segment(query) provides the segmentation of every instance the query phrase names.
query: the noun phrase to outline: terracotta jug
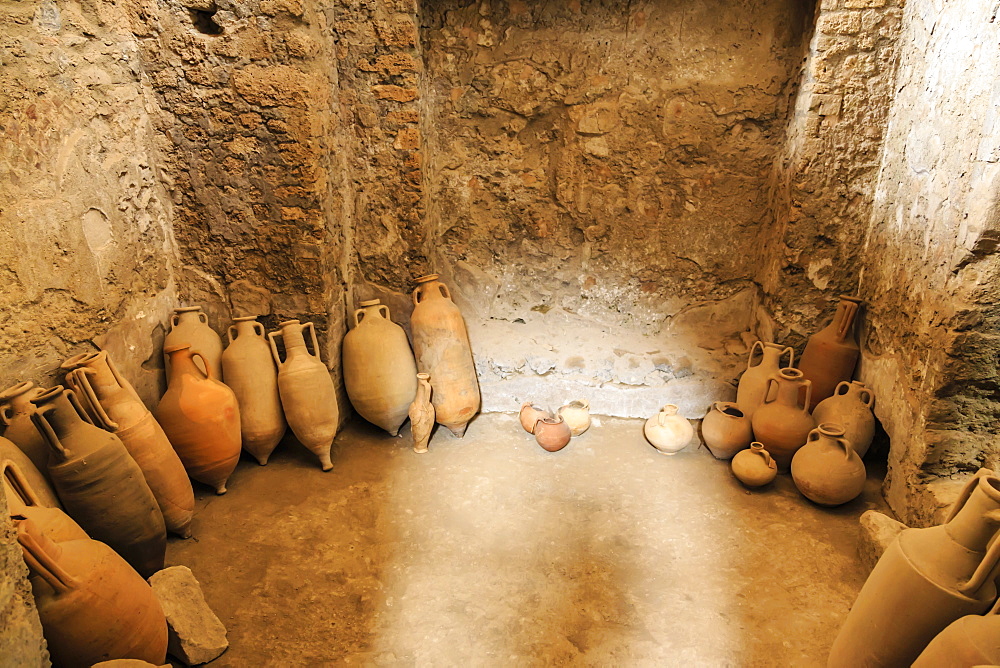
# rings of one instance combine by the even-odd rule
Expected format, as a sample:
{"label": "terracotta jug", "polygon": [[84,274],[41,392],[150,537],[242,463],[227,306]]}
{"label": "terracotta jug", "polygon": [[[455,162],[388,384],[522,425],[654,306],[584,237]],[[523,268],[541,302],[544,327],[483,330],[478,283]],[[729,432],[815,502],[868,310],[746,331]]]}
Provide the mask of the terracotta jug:
{"label": "terracotta jug", "polygon": [[747,448],[753,440],[753,436],[750,421],[739,408],[736,403],[728,402],[715,402],[702,423],[702,435],[706,445],[712,454],[718,459],[730,459],[738,452]]}
{"label": "terracotta jug", "polygon": [[[794,367],[794,350],[790,347],[784,347],[774,343],[757,341],[751,349],[746,370],[740,378],[738,385],[736,403],[739,408],[748,419],[752,419],[753,414],[764,398],[770,377],[783,368]],[[762,353],[759,363],[754,364],[755,355],[758,350]],[[781,357],[788,354],[788,363],[783,365]]]}
{"label": "terracotta jug", "polygon": [[[201,355],[191,350],[187,343],[163,348],[172,360],[167,390],[156,409],[156,417],[173,445],[190,477],[214,488],[219,495],[226,493],[226,483],[238,463],[241,448],[240,433],[240,415],[236,397],[230,388],[210,375],[206,375],[194,361]],[[212,369],[211,364],[206,363],[207,368]]]}
{"label": "terracotta jug", "polygon": [[210,371],[214,379],[223,381],[223,371],[221,361],[223,349],[222,338],[209,326],[207,316],[199,306],[175,308],[170,320],[171,327],[163,342],[165,371],[168,379],[170,375],[170,359],[165,349],[182,344],[190,344],[192,352],[198,353],[202,356],[197,364],[203,372]]}
{"label": "terracotta jug", "polygon": [[993,666],[1000,665],[1000,601],[999,601],[987,615],[967,615],[952,623],[934,638],[913,664],[913,668],[969,668],[975,666]]}
{"label": "terracotta jug", "polygon": [[813,416],[817,423],[832,422],[843,426],[846,438],[851,444],[858,456],[863,458],[871,445],[875,432],[875,418],[872,411],[875,399],[872,393],[863,382],[856,381],[848,382],[839,383],[832,397],[822,400],[813,411]]}
{"label": "terracotta jug", "polygon": [[686,447],[694,436],[694,429],[686,418],[677,414],[678,409],[676,405],[668,404],[662,408],[658,414],[647,419],[644,425],[644,434],[647,440],[659,451],[664,454],[671,455],[675,454]]}
{"label": "terracotta jug", "polygon": [[431,402],[432,392],[429,375],[424,373],[416,374],[418,382],[417,394],[409,408],[408,414],[411,421],[411,429],[414,451],[418,453],[426,453],[428,449],[428,444],[435,422],[434,408]]}
{"label": "terracotta jug", "polygon": [[345,336],[342,349],[343,373],[347,393],[353,406],[363,418],[395,436],[408,415],[408,410],[417,393],[416,364],[406,335],[402,328],[391,320],[388,308],[377,299],[362,302],[353,315],[356,324]]}
{"label": "terracotta jug", "polygon": [[866,479],[866,469],[860,458],[854,451],[849,441],[845,438],[843,426],[833,423],[822,423],[808,434],[806,444],[794,454],[791,465],[791,475],[796,486],[802,494],[815,503],[827,506],[836,506],[849,502],[862,493]]}
{"label": "terracotta jug", "polygon": [[194,508],[194,497],[192,487],[181,461],[160,425],[146,407],[130,383],[119,372],[106,351],[73,356],[62,364],[61,368],[67,371],[66,382],[81,400],[93,423],[118,436],[142,472],[162,512],[167,530],[183,537],[189,537]]}
{"label": "terracotta jug", "polygon": [[35,410],[34,404],[31,403],[31,399],[44,391],[29,380],[5,389],[0,395],[0,420],[5,426],[3,436],[15,444],[31,461],[40,472],[47,477],[47,469],[49,454],[48,446],[31,421],[30,416]]}
{"label": "terracotta jug", "polygon": [[855,337],[854,326],[856,315],[863,302],[859,297],[841,296],[836,313],[831,323],[810,338],[800,359],[798,367],[812,384],[811,404],[807,407],[811,410],[821,401],[832,395],[839,382],[851,380],[859,355],[859,346]]}
{"label": "terracotta jug", "polygon": [[83,408],[72,391],[57,386],[32,399],[38,409],[31,418],[51,448],[49,474],[67,513],[93,538],[109,545],[145,577],[163,568],[166,541],[164,520],[155,499],[138,466],[130,456],[118,437],[91,424]]}
{"label": "terracotta jug", "polygon": [[46,507],[38,498],[27,479],[16,464],[10,460],[2,460],[0,464],[0,482],[5,492],[10,516],[16,516],[30,519],[52,540],[59,542],[67,540],[85,539],[89,537],[83,529],[61,509],[56,507]]}
{"label": "terracotta jug", "polygon": [[[328,368],[321,360],[315,329],[313,323],[300,324],[298,320],[291,320],[279,324],[280,331],[268,334],[273,357],[278,367],[278,381],[280,396],[287,421],[298,441],[317,456],[324,471],[332,469],[331,448],[339,426],[339,412],[334,384]],[[286,357],[281,359],[275,337],[280,333]],[[304,330],[309,330],[312,352],[307,348]]]}
{"label": "terracotta jug", "polygon": [[989,610],[997,595],[995,580],[1000,570],[1000,540],[994,540],[1000,528],[1000,479],[985,468],[970,479],[955,503],[945,524],[936,527],[904,529],[882,555],[860,592],[831,649],[828,664],[831,668],[910,666],[933,637],[954,621],[966,615],[980,615]]}
{"label": "terracotta jug", "polygon": [[48,507],[61,508],[61,504],[47,477],[40,472],[26,454],[11,441],[0,436],[0,461],[7,460],[16,464],[21,474],[30,484],[41,504]]}
{"label": "terracotta jug", "polygon": [[53,664],[68,668],[87,667],[104,660],[129,658],[143,660],[159,665],[165,663],[168,634],[164,613],[151,588],[139,574],[106,545],[98,541],[83,539],[57,543],[49,539],[29,520],[16,520],[17,538],[30,573],[30,583]]}
{"label": "terracotta jug", "polygon": [[479,410],[481,402],[479,385],[465,321],[457,306],[453,302],[448,288],[437,280],[439,275],[433,274],[416,279],[418,285],[413,292],[414,307],[410,321],[417,367],[420,372],[429,373],[434,380],[433,403],[435,407],[437,422],[445,426],[457,437],[463,437],[468,423]]}
{"label": "terracotta jug", "polygon": [[809,381],[803,378],[803,374],[798,369],[784,368],[770,378],[765,398],[755,412],[751,421],[753,432],[757,440],[762,443],[777,463],[779,471],[788,471],[794,453],[804,445],[809,434],[815,427],[815,422],[808,410],[811,389]]}
{"label": "terracotta jug", "polygon": [[759,442],[752,442],[749,448],[738,453],[732,458],[731,466],[734,476],[748,487],[759,487],[771,483],[777,475],[777,465],[770,455]]}
{"label": "terracotta jug", "polygon": [[265,465],[286,431],[287,426],[279,395],[277,371],[263,327],[254,316],[234,318],[234,324],[227,329],[229,343],[222,356],[222,362],[225,384],[231,388],[236,396],[239,407],[242,445],[261,465]]}
{"label": "terracotta jug", "polygon": [[557,415],[553,417],[544,417],[538,420],[533,431],[537,443],[544,449],[550,452],[555,452],[560,450],[568,444],[572,436],[570,428],[561,416]]}
{"label": "terracotta jug", "polygon": [[591,419],[589,410],[590,406],[588,400],[583,399],[572,401],[558,409],[558,414],[562,416],[571,430],[572,436],[576,437],[587,431],[591,425]]}
{"label": "terracotta jug", "polygon": [[529,433],[533,434],[537,422],[541,419],[548,417],[553,417],[551,412],[529,402],[524,402],[521,407],[519,414],[519,421],[523,429]]}

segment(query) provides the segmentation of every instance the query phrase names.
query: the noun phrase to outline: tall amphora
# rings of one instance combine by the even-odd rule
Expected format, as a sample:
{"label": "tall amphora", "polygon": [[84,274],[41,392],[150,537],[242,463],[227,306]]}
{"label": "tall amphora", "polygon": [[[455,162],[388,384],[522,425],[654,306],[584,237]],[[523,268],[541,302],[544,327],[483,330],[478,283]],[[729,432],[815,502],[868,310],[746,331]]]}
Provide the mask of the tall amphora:
{"label": "tall amphora", "polygon": [[35,412],[35,407],[30,400],[45,390],[26,380],[0,392],[0,422],[4,425],[3,436],[15,444],[31,461],[42,474],[47,476],[47,468],[49,456],[48,446],[31,421],[30,415]]}
{"label": "tall amphora", "polygon": [[[314,323],[301,324],[297,319],[280,323],[279,330],[268,334],[273,357],[278,367],[278,385],[282,404],[287,421],[298,441],[317,456],[324,471],[332,470],[331,449],[339,424],[339,413],[335,388],[328,367],[321,361]],[[283,360],[277,345],[276,337],[280,334],[285,354]],[[312,350],[307,347],[304,333],[308,329]]]}
{"label": "tall amphora", "polygon": [[416,279],[418,284],[413,293],[414,308],[410,321],[418,372],[430,374],[433,388],[432,402],[435,408],[437,423],[442,424],[458,437],[463,437],[468,423],[480,409],[481,401],[479,385],[465,321],[460,311],[452,300],[448,288],[437,280],[439,275],[433,274]]}
{"label": "tall amphora", "polygon": [[831,323],[810,338],[800,359],[798,367],[812,384],[811,404],[807,407],[811,410],[821,401],[831,396],[840,382],[851,380],[860,352],[858,343],[855,336],[855,320],[863,299],[851,296],[841,296],[835,315]]}
{"label": "tall amphora", "polygon": [[201,355],[198,365],[203,372],[210,371],[214,379],[222,381],[224,377],[221,360],[223,349],[221,337],[209,326],[207,316],[199,306],[175,308],[170,320],[171,327],[164,340],[164,362],[167,375],[170,376],[170,357],[166,352],[166,348],[189,343],[192,351]]}
{"label": "tall amphora", "polygon": [[0,460],[0,483],[6,495],[9,515],[31,519],[48,537],[57,542],[89,538],[84,530],[60,508],[45,506],[37,496],[31,485],[16,464],[10,460]]}
{"label": "tall amphora", "polygon": [[[0,461],[6,460],[16,464],[23,476],[29,481],[42,505],[61,509],[61,504],[47,477],[38,469],[27,455],[11,441],[0,436]],[[47,473],[47,458],[45,468]]]}
{"label": "tall amphora", "polygon": [[[740,378],[738,383],[736,403],[739,409],[748,419],[752,419],[753,414],[764,398],[770,377],[775,374],[782,368],[794,366],[794,352],[792,348],[784,347],[774,343],[757,341],[751,349],[746,369]],[[758,349],[761,354],[760,362],[754,364]],[[787,364],[783,364],[781,358],[787,354],[788,358]]]}
{"label": "tall amphora", "polygon": [[1000,600],[987,615],[967,615],[952,623],[933,639],[913,664],[913,668],[966,668],[972,666],[993,666],[1000,665]]}

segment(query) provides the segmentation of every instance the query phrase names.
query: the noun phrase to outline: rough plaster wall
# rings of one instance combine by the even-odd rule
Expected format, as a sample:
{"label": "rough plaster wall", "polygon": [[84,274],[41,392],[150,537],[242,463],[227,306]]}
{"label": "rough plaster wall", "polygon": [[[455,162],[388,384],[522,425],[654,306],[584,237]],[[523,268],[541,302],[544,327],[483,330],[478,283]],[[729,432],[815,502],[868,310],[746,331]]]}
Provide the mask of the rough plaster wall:
{"label": "rough plaster wall", "polygon": [[0,658],[5,668],[38,668],[50,665],[49,656],[28,578],[28,571],[25,565],[13,525],[8,515],[8,508],[4,488],[0,485],[0,576],[0,654]]}

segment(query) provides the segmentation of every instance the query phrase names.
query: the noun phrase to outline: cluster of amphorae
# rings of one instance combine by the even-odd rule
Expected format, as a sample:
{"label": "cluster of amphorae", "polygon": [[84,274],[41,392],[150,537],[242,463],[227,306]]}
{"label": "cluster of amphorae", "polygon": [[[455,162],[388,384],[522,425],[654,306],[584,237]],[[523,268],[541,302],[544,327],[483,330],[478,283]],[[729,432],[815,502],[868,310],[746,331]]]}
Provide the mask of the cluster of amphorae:
{"label": "cluster of amphorae", "polygon": [[554,413],[531,402],[523,403],[519,413],[519,421],[523,429],[534,436],[538,445],[548,452],[555,452],[561,450],[569,443],[572,437],[579,436],[588,430],[591,424],[588,401],[583,399],[568,402]]}

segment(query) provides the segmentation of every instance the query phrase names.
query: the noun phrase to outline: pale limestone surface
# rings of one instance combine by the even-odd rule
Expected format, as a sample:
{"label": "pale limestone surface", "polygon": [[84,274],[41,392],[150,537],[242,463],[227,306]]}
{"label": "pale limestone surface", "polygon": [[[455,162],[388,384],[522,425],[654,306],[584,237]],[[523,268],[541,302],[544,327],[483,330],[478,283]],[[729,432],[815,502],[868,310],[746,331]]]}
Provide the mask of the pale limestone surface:
{"label": "pale limestone surface", "polygon": [[870,572],[888,547],[901,531],[907,528],[906,525],[881,512],[872,510],[864,512],[859,520],[859,532],[858,553],[866,573]]}
{"label": "pale limestone surface", "polygon": [[226,629],[207,603],[198,580],[188,566],[174,566],[160,570],[148,579],[166,616],[168,627],[168,653],[190,666],[204,664],[217,658],[225,652],[229,645],[226,635]]}

